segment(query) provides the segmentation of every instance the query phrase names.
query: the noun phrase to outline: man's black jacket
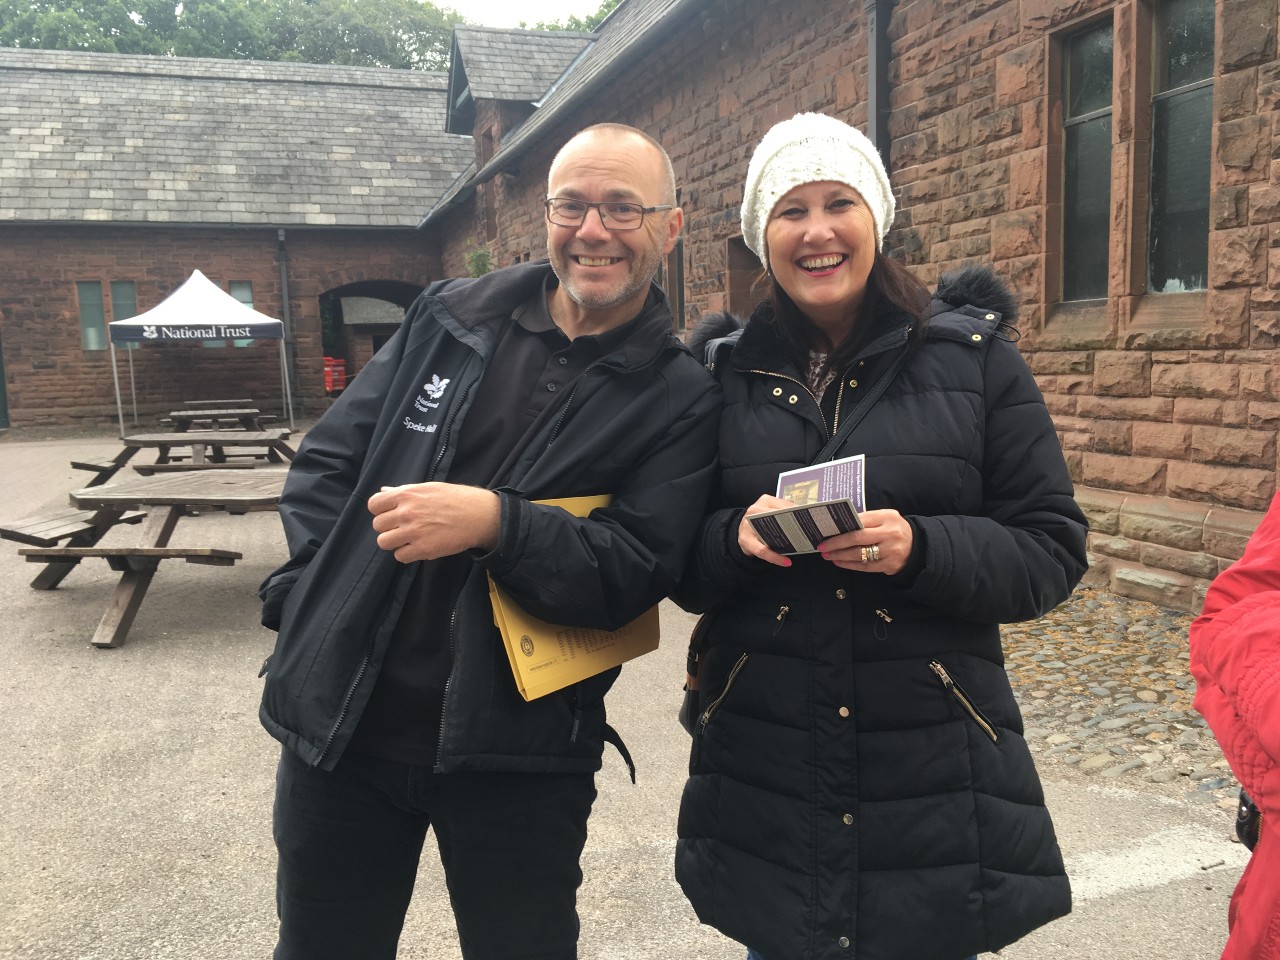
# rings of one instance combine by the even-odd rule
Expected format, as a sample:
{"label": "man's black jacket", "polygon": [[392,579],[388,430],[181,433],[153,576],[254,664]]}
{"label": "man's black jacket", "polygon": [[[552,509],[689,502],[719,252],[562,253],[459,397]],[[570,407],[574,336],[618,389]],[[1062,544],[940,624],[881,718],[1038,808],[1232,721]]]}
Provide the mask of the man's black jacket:
{"label": "man's black jacket", "polygon": [[[455,604],[449,641],[454,665],[446,689],[436,770],[546,771],[598,770],[605,726],[604,697],[618,670],[527,703],[518,695],[489,606],[485,574],[490,573],[520,604],[539,618],[571,625],[617,628],[665,596],[678,582],[713,479],[720,395],[710,376],[670,332],[670,309],[662,297],[623,345],[589,366],[515,464],[502,491],[500,542],[490,554],[479,553]],[[476,279],[433,283],[410,308],[400,329],[310,432],[294,459],[280,506],[291,558],[262,584],[263,623],[280,631],[270,663],[259,716],[269,732],[308,763],[330,770],[341,756],[374,686],[415,570],[378,547],[366,500],[381,487],[448,478],[459,429],[499,333],[517,306],[541,290],[550,268],[544,262],[514,266]],[[613,503],[584,520],[531,500],[611,494]]]}

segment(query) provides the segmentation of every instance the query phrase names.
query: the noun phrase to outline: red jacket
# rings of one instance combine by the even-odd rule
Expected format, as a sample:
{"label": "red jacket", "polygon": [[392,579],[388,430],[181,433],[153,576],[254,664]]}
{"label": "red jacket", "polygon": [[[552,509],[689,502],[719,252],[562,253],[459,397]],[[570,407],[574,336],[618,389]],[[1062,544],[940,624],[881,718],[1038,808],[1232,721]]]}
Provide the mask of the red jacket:
{"label": "red jacket", "polygon": [[1246,791],[1263,812],[1261,837],[1232,898],[1229,916],[1230,933],[1222,960],[1280,960],[1280,498],[1278,494],[1261,524],[1250,539],[1243,556],[1210,584],[1202,614],[1190,627],[1190,668],[1198,687],[1194,704],[1210,725],[1232,769]]}

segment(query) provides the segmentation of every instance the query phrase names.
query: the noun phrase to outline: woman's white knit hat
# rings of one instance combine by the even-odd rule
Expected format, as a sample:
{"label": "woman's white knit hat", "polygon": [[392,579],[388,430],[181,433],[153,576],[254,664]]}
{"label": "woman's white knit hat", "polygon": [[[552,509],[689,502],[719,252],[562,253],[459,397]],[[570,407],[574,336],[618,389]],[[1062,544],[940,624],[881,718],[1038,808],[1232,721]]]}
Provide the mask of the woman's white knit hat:
{"label": "woman's white knit hat", "polygon": [[875,146],[858,130],[834,118],[814,113],[802,113],[775,125],[765,134],[749,162],[741,211],[741,229],[745,242],[767,268],[768,264],[765,234],[769,217],[780,198],[795,187],[811,182],[832,181],[846,184],[857,190],[874,216],[878,251],[894,217],[895,205],[888,177]]}

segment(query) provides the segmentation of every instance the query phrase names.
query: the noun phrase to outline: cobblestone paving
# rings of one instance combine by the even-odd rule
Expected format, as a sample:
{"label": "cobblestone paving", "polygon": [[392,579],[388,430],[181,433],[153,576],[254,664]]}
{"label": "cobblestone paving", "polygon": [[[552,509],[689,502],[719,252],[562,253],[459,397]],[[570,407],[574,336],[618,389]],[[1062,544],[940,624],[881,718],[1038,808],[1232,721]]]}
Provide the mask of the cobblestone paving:
{"label": "cobblestone paving", "polygon": [[1234,808],[1238,786],[1203,718],[1191,707],[1196,685],[1188,670],[1187,632],[1192,616],[1144,602],[1125,599],[1092,589],[1081,589],[1045,619],[1004,627],[1007,668],[1023,711],[1027,739],[1044,773],[1064,764],[1102,780],[1135,785],[1140,781],[1185,788],[1187,798]]}

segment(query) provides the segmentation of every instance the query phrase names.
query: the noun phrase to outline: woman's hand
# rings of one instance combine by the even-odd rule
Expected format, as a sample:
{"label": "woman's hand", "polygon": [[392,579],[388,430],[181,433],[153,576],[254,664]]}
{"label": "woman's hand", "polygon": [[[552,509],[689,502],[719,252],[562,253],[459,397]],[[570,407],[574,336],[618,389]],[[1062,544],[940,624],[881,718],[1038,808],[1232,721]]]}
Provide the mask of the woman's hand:
{"label": "woman's hand", "polygon": [[761,496],[757,501],[747,508],[738,530],[738,545],[745,555],[759,558],[772,564],[788,568],[793,564],[790,558],[774,551],[764,544],[748,520],[752,515],[796,505],[789,501],[765,494]]}
{"label": "woman's hand", "polygon": [[890,509],[868,511],[859,515],[865,529],[841,534],[824,541],[819,549],[822,557],[845,569],[891,575],[902,570],[910,557],[913,541],[913,529],[898,511]]}

